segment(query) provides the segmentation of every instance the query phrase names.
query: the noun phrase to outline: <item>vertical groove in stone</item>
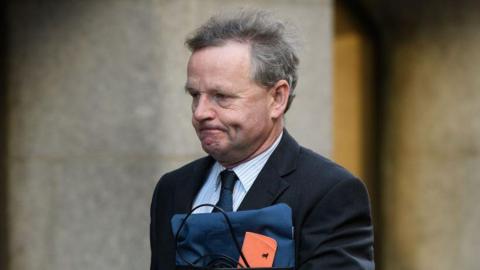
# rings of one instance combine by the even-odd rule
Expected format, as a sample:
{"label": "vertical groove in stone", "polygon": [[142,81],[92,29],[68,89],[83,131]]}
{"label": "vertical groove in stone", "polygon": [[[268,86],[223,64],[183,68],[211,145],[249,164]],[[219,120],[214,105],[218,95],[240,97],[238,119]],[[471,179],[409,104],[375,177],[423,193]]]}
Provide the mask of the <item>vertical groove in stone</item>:
{"label": "vertical groove in stone", "polygon": [[7,172],[8,168],[7,163],[7,153],[8,115],[8,90],[6,82],[8,69],[7,68],[7,61],[6,59],[8,55],[7,44],[8,35],[7,28],[7,5],[5,1],[0,4],[0,33],[3,33],[0,37],[0,269],[9,269],[8,260],[8,249],[9,245],[8,232],[8,224],[9,222],[7,214],[8,204],[8,189]]}

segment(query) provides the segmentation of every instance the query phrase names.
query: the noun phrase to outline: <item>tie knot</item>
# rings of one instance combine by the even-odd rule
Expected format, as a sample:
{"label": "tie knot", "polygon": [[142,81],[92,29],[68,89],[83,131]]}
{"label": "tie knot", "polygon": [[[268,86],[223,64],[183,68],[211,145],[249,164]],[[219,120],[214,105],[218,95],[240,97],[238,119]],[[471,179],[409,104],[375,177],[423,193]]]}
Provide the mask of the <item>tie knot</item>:
{"label": "tie knot", "polygon": [[234,191],[233,190],[236,180],[238,180],[238,178],[234,171],[230,170],[225,170],[220,173],[220,174],[222,185],[222,189],[226,189],[230,191]]}

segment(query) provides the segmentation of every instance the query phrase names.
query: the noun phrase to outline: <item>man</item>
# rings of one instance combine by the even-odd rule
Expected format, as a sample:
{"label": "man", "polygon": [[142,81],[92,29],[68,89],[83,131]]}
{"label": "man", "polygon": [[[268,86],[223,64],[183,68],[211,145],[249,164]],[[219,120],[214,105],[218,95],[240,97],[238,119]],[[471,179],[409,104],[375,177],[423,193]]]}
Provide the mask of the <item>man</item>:
{"label": "man", "polygon": [[[292,101],[297,79],[297,55],[283,23],[275,20],[268,13],[261,11],[242,11],[232,14],[215,16],[197,30],[186,42],[192,53],[188,63],[186,89],[192,98],[192,122],[203,149],[209,155],[162,176],[153,195],[151,211],[151,270],[175,269],[175,246],[170,221],[174,214],[188,212],[194,207],[202,203],[219,204],[234,211],[263,208],[277,203],[285,203],[292,208],[295,244],[296,269],[373,269],[373,237],[368,198],[364,185],[344,169],[325,158],[297,144],[284,128],[284,115]],[[232,176],[233,190],[226,187],[224,173]],[[199,208],[197,212],[211,212],[208,207]]]}

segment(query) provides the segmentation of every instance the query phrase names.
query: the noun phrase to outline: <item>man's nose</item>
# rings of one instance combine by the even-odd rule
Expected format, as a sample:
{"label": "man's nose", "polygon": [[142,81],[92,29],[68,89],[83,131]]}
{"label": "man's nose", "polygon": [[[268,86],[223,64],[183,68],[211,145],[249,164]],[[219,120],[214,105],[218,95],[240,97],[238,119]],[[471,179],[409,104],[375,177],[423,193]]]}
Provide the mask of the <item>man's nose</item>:
{"label": "man's nose", "polygon": [[200,121],[201,121],[213,118],[215,114],[212,104],[207,95],[201,95],[198,99],[193,108],[193,116],[195,120]]}

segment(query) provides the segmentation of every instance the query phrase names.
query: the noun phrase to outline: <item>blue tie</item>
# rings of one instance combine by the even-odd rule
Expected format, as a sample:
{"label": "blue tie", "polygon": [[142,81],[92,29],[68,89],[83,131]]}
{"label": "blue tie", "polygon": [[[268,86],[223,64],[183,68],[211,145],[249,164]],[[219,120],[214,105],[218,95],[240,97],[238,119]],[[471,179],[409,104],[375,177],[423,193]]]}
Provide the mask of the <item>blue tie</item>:
{"label": "blue tie", "polygon": [[217,206],[223,209],[224,211],[229,212],[233,211],[233,191],[235,184],[236,180],[238,180],[238,178],[234,171],[230,170],[225,170],[220,173],[221,181],[221,190],[220,197],[216,205]]}

